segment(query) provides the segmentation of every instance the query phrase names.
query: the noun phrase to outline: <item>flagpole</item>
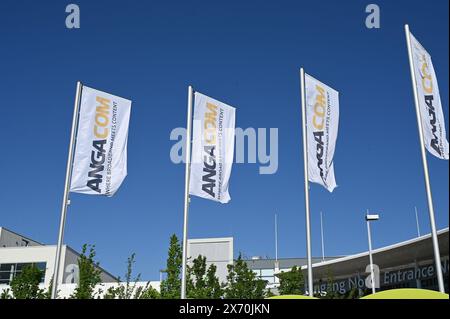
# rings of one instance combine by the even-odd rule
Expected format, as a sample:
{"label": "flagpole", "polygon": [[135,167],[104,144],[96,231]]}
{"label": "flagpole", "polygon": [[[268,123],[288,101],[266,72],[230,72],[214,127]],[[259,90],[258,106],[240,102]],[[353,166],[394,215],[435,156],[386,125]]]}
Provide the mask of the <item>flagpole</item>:
{"label": "flagpole", "polygon": [[312,259],[311,256],[311,239],[310,220],[309,197],[309,187],[308,168],[307,145],[307,139],[306,116],[306,100],[305,77],[305,73],[303,68],[300,69],[301,91],[302,120],[303,147],[304,165],[304,177],[305,199],[306,223],[307,249],[307,256],[308,278],[308,291],[310,296],[314,296],[313,287]]}
{"label": "flagpole", "polygon": [[187,255],[187,243],[188,221],[189,199],[189,183],[190,173],[191,151],[191,133],[192,115],[193,93],[193,87],[189,85],[188,90],[187,122],[186,141],[185,178],[185,185],[184,208],[183,235],[182,267],[181,282],[181,299],[186,299],[186,277]]}
{"label": "flagpole", "polygon": [[415,205],[415,212],[416,220],[417,232],[419,238],[421,236],[420,231],[419,221],[417,208]]}
{"label": "flagpole", "polygon": [[413,89],[415,106],[420,142],[420,146],[422,158],[425,182],[427,196],[429,215],[432,233],[432,238],[434,254],[436,273],[439,289],[440,292],[445,293],[442,271],[441,266],[439,246],[437,235],[434,212],[431,188],[429,180],[428,166],[427,162],[425,146],[420,111],[419,99],[417,89],[417,85],[415,77],[410,34],[409,26],[406,23],[405,28],[405,33],[407,42],[409,63]]}
{"label": "flagpole", "polygon": [[324,242],[323,227],[323,223],[322,210],[320,213],[321,232],[321,239],[322,257],[322,261],[326,260],[325,259],[324,256],[325,258],[324,249]]}
{"label": "flagpole", "polygon": [[278,231],[277,227],[278,229],[277,220],[277,214],[275,214],[275,259],[277,263],[278,261]]}
{"label": "flagpole", "polygon": [[75,141],[76,130],[78,125],[78,117],[81,95],[83,86],[79,80],[77,83],[76,95],[74,104],[74,108],[72,124],[71,133],[66,171],[65,184],[62,205],[59,231],[53,275],[53,281],[51,295],[52,300],[57,298],[57,291],[58,285],[61,256],[64,234],[66,215],[67,211],[67,207],[69,204],[69,196],[72,171],[73,157]]}

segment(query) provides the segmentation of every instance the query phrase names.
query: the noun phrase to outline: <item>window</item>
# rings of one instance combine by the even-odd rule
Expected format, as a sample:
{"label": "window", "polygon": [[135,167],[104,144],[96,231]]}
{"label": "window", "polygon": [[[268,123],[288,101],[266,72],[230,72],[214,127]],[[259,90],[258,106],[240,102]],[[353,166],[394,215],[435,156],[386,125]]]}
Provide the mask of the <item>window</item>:
{"label": "window", "polygon": [[253,269],[253,271],[257,277],[261,277],[261,269]]}
{"label": "window", "polygon": [[41,270],[42,275],[41,278],[41,283],[43,283],[45,278],[46,264],[45,262],[39,262],[35,263],[16,263],[0,264],[0,284],[7,284],[9,285],[12,279],[16,276],[20,274],[25,267],[26,266],[32,265],[36,266],[39,270]]}
{"label": "window", "polygon": [[438,286],[437,277],[432,277],[434,278],[430,278],[421,280],[421,285],[422,289],[437,290],[438,290]]}
{"label": "window", "polygon": [[274,269],[262,269],[261,272],[261,276],[265,277],[270,276],[272,276],[273,278],[274,274]]}
{"label": "window", "polygon": [[11,279],[11,273],[13,273],[14,269],[12,264],[1,264],[0,267],[0,284],[9,284],[9,283]]}

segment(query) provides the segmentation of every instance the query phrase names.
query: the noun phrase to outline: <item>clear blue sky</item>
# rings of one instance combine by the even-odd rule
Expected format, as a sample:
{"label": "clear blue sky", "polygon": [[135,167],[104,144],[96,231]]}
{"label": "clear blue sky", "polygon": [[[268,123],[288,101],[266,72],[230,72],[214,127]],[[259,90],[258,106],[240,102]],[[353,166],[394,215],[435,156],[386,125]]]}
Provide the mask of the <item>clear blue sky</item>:
{"label": "clear blue sky", "polygon": [[[134,251],[137,255],[136,269],[146,279],[159,279],[158,270],[164,267],[170,233],[181,237],[184,187],[184,165],[173,165],[168,154],[174,142],[168,139],[172,128],[185,126],[187,86],[192,83],[197,90],[237,107],[237,127],[279,128],[279,169],[275,175],[259,175],[256,164],[234,164],[230,187],[231,203],[224,205],[193,197],[190,212],[190,238],[234,236],[236,254],[274,256],[273,221],[275,211],[279,216],[279,257],[305,257],[304,199],[300,115],[299,69],[302,65],[313,75],[340,92],[340,127],[335,156],[335,170],[338,187],[332,195],[318,185],[311,184],[313,255],[320,255],[320,210],[324,212],[326,255],[344,255],[367,250],[366,228],[363,218],[366,208],[381,214],[381,220],[373,225],[373,241],[376,248],[416,236],[414,206],[418,207],[422,233],[429,232],[428,213],[403,25],[409,23],[412,31],[432,55],[439,82],[445,115],[448,122],[449,52],[449,1],[375,1],[381,7],[381,30],[365,28],[365,7],[370,1],[87,1],[75,0],[81,10],[81,30],[65,29],[65,7],[69,1],[8,1],[0,1],[0,168],[0,225],[48,244],[56,244],[76,81],[81,80],[87,85],[133,99],[129,136],[128,176],[114,198],[73,194],[67,221],[65,243],[79,250],[83,243],[96,244],[100,264],[117,275],[125,273],[127,257]],[[438,228],[448,227],[449,218],[449,163],[428,155],[431,180]]]}

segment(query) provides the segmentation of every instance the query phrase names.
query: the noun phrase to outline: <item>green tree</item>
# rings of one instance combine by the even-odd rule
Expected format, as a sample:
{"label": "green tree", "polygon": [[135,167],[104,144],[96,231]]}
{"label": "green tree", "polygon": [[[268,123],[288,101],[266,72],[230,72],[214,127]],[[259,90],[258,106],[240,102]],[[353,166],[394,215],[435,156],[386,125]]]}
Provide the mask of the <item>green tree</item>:
{"label": "green tree", "polygon": [[192,266],[188,266],[187,271],[187,294],[188,298],[203,299],[217,299],[221,297],[223,293],[219,280],[216,275],[216,266],[212,264],[207,268],[206,262],[206,258],[200,255],[192,261]]}
{"label": "green tree", "polygon": [[274,297],[275,295],[270,288],[269,288],[266,293],[266,298]]}
{"label": "green tree", "polygon": [[294,266],[290,271],[278,273],[276,276],[280,279],[280,284],[278,290],[281,295],[300,295],[304,294],[304,280],[303,273],[300,267]]}
{"label": "green tree", "polygon": [[150,282],[148,282],[145,287],[140,287],[138,288],[138,292],[136,292],[136,299],[160,299],[161,297],[160,293],[154,288],[150,285]]}
{"label": "green tree", "polygon": [[205,275],[206,277],[206,257],[203,257],[200,255],[192,261],[192,266],[187,266],[186,283],[187,297],[195,299],[206,299],[207,297]]}
{"label": "green tree", "polygon": [[[125,285],[123,285],[120,276],[118,277],[117,286],[115,287],[110,287],[106,292],[104,298],[107,299],[116,299],[114,298],[123,299],[132,299],[136,288],[136,284],[140,279],[140,273],[132,280],[132,269],[135,262],[135,253],[132,253],[130,257],[128,257],[127,262],[127,270],[125,274]],[[134,285],[130,283],[134,281]]]}
{"label": "green tree", "polygon": [[355,287],[352,288],[352,289],[348,291],[344,294],[343,298],[348,299],[358,299],[360,298],[359,293],[359,289]]}
{"label": "green tree", "polygon": [[45,294],[44,290],[39,288],[39,284],[41,281],[43,274],[44,273],[33,264],[24,267],[19,275],[16,275],[13,279],[10,284],[11,288],[14,298],[19,299],[45,299]]}
{"label": "green tree", "polygon": [[137,287],[137,282],[139,282],[141,277],[140,273],[132,280],[133,266],[135,263],[135,253],[131,253],[133,254],[127,259],[127,270],[125,274],[125,285],[122,284],[120,277],[118,277],[117,286],[108,288],[103,298],[106,299],[155,299],[159,298],[159,294],[157,290],[150,286],[150,281],[144,286]]}
{"label": "green tree", "polygon": [[326,285],[327,283],[326,290],[326,294],[322,296],[323,295],[321,295],[316,296],[322,299],[341,299],[345,296],[340,296],[342,295],[338,292],[334,290],[334,276],[330,268],[328,268],[327,271],[327,276]]}
{"label": "green tree", "polygon": [[[53,285],[53,278],[51,278],[50,283],[48,289],[44,292],[43,297],[43,299],[51,299],[51,293]],[[58,289],[57,293],[57,295],[59,291]]]}
{"label": "green tree", "polygon": [[12,297],[10,288],[5,288],[7,289],[3,289],[0,295],[0,299],[4,300],[5,299],[13,299],[13,295]]}
{"label": "green tree", "polygon": [[241,253],[238,258],[234,264],[226,266],[228,267],[227,283],[224,290],[224,294],[225,298],[230,299],[261,299],[265,297],[265,288],[268,282],[257,278],[255,273],[249,269],[246,263],[242,259]]}
{"label": "green tree", "polygon": [[[125,286],[119,286],[124,288],[121,292],[121,299],[131,299],[136,288],[136,283],[140,280],[141,276],[140,272],[134,279],[134,284],[132,285],[131,283],[132,279],[132,270],[133,266],[135,263],[135,253],[131,253],[133,254],[127,259],[127,271],[125,275],[126,282]],[[120,276],[119,278],[118,277],[120,283]]]}
{"label": "green tree", "polygon": [[216,275],[217,267],[213,264],[211,264],[208,269],[206,276],[206,284],[208,288],[208,294],[209,298],[214,299],[218,299],[222,297],[224,292],[220,283],[219,279]]}
{"label": "green tree", "polygon": [[180,299],[181,290],[181,280],[180,278],[182,262],[182,249],[179,241],[175,234],[173,234],[170,239],[170,244],[168,254],[167,264],[165,272],[166,272],[166,278],[161,283],[161,297],[165,299]]}
{"label": "green tree", "polygon": [[[94,292],[95,286],[101,282],[100,275],[101,271],[99,268],[99,263],[94,261],[96,254],[95,249],[95,245],[90,245],[84,244],[82,248],[82,253],[78,259],[79,273],[79,282],[74,292],[71,296],[71,298],[76,299],[92,299],[94,296]],[[89,246],[89,252],[87,252]]]}

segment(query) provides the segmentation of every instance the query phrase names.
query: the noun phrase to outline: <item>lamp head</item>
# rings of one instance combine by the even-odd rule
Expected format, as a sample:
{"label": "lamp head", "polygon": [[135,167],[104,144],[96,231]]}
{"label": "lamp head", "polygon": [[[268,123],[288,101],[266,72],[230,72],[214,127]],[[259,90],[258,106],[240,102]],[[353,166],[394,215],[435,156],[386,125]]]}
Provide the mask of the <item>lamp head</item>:
{"label": "lamp head", "polygon": [[375,221],[379,219],[379,215],[377,214],[367,214],[365,218],[366,218],[366,221]]}

